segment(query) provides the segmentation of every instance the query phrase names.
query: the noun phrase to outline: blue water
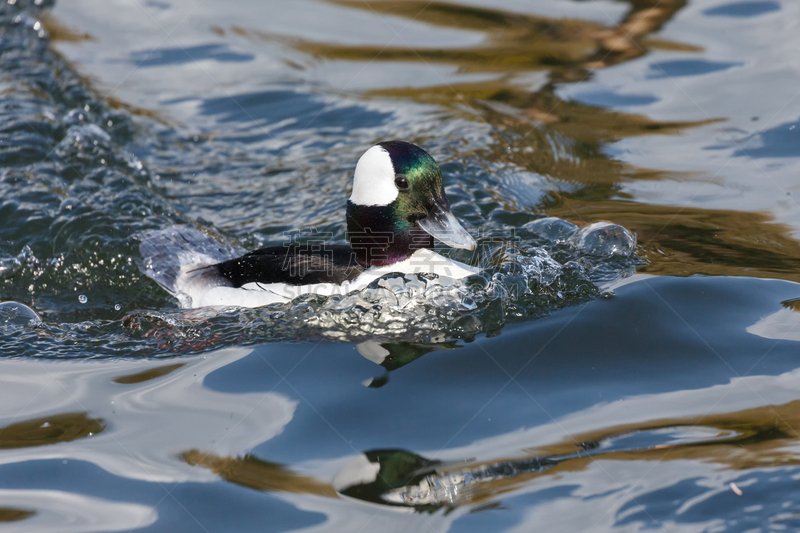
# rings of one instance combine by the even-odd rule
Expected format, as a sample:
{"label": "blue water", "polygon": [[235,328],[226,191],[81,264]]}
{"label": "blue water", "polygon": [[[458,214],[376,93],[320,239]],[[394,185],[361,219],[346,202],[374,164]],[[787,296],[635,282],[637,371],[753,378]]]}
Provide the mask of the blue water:
{"label": "blue water", "polygon": [[[792,531],[800,526],[798,480],[800,296],[800,216],[797,144],[796,5],[790,2],[717,0],[485,2],[197,2],[182,0],[97,4],[86,0],[18,1],[0,6],[0,471],[0,527],[12,531],[475,531]],[[253,310],[188,311],[139,271],[139,238],[145,231],[177,225],[194,226],[225,245],[250,248],[297,239],[344,240],[344,208],[356,159],[375,141],[406,139],[425,147],[440,163],[453,210],[480,243],[476,255],[457,250],[452,257],[484,267],[481,275],[435,299],[380,289]]]}

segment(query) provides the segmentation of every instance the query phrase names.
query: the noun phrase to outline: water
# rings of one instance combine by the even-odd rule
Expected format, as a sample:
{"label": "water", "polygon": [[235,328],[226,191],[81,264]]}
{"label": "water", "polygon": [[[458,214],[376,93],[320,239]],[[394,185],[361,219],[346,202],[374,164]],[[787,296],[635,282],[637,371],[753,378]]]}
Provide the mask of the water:
{"label": "water", "polygon": [[[609,2],[576,0],[419,2],[114,2],[17,0],[0,6],[0,391],[0,519],[12,531],[643,531],[791,531],[800,527],[798,450],[799,232],[797,53],[798,5],[787,1],[678,0]],[[459,251],[453,257],[485,268],[464,284],[430,291],[425,280],[390,277],[361,293],[248,311],[186,311],[138,270],[138,237],[147,231],[181,224],[198,228],[225,246],[251,248],[288,239],[344,239],[344,207],[356,158],[373,142],[392,138],[416,141],[440,161],[453,210],[480,243],[477,255]]]}

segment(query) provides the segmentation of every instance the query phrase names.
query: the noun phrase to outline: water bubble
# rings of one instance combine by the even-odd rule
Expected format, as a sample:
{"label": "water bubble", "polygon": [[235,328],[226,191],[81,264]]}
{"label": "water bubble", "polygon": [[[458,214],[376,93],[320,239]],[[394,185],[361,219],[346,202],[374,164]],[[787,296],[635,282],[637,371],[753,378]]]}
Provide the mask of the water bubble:
{"label": "water bubble", "polygon": [[62,122],[68,127],[81,125],[89,123],[89,116],[87,112],[83,109],[74,109],[69,112],[63,117]]}
{"label": "water bubble", "polygon": [[38,314],[29,307],[18,302],[9,301],[0,303],[0,332],[4,333],[12,330],[41,325],[42,321]]}
{"label": "water bubble", "polygon": [[113,154],[113,147],[111,137],[102,129],[93,123],[86,125],[77,125],[69,128],[66,135],[56,148],[57,153],[60,157],[71,158],[76,158],[82,160],[93,161],[101,158],[110,159]]}
{"label": "water bubble", "polygon": [[16,257],[0,258],[0,279],[9,278],[13,276],[25,266],[35,262],[36,260],[30,247],[26,245]]}
{"label": "water bubble", "polygon": [[546,217],[526,223],[523,228],[552,242],[564,242],[576,232],[578,228],[575,224],[556,217]]}
{"label": "water bubble", "polygon": [[66,198],[61,202],[60,209],[64,210],[65,211],[71,211],[78,205],[79,205],[76,199],[72,198]]}
{"label": "water bubble", "polygon": [[116,139],[124,142],[132,137],[135,129],[130,117],[121,112],[110,111],[103,114],[102,118],[98,120],[98,123],[104,124],[109,134],[110,134]]}
{"label": "water bubble", "polygon": [[583,227],[570,238],[570,243],[582,254],[596,257],[631,256],[636,250],[636,236],[622,226],[607,222],[596,222]]}
{"label": "water bubble", "polygon": [[78,296],[78,299],[81,304],[85,304],[88,302],[88,298],[84,295],[82,294]]}
{"label": "water bubble", "polygon": [[10,258],[0,258],[0,279],[9,278],[21,270],[23,264],[15,257]]}
{"label": "water bubble", "polygon": [[116,311],[120,311],[122,308],[121,304],[116,304],[115,303],[114,308]]}

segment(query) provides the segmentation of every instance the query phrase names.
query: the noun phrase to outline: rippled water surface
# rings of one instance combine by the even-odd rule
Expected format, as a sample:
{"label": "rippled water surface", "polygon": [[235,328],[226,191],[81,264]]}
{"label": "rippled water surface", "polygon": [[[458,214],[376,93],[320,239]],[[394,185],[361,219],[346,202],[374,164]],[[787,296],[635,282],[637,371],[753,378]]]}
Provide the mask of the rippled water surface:
{"label": "rippled water surface", "polygon": [[[800,109],[800,4],[787,0],[543,0],[373,1],[17,0],[0,4],[0,483],[0,529],[12,531],[303,531],[314,532],[401,531],[792,531],[800,529]],[[359,293],[250,310],[187,311],[139,270],[139,239],[146,231],[179,225],[196,228],[226,246],[246,249],[293,240],[344,240],[344,211],[355,161],[374,142],[398,138],[421,144],[440,162],[453,210],[479,242],[476,254],[453,250],[453,257],[484,269],[465,283],[426,292],[423,281],[390,277]]]}

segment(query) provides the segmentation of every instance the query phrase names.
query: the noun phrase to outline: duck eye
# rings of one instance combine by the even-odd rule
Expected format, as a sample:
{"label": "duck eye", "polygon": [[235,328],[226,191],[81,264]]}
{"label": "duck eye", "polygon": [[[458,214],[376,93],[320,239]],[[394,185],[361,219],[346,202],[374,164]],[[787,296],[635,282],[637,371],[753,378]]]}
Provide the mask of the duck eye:
{"label": "duck eye", "polygon": [[409,183],[407,179],[404,177],[400,176],[395,178],[395,184],[399,190],[407,190],[409,187]]}

